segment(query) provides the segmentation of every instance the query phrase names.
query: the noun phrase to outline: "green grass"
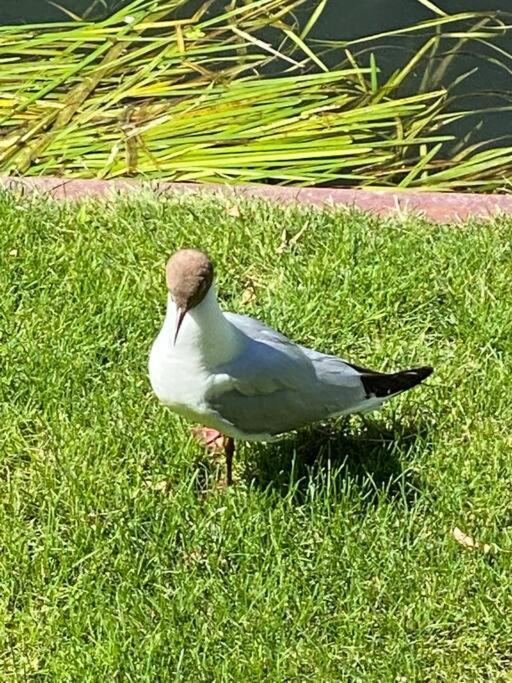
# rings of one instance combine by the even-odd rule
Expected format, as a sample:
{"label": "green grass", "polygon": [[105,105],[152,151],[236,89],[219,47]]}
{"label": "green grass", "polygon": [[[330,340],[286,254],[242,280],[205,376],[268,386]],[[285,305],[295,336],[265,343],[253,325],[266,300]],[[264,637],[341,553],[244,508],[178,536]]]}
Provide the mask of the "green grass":
{"label": "green grass", "polygon": [[[412,218],[379,220],[357,212],[283,208],[256,202],[241,203],[238,218],[222,200],[164,197],[66,205],[5,195],[0,195],[1,319],[0,637],[1,681],[472,681],[510,681],[512,661],[511,582],[512,522],[512,459],[511,455],[512,219],[443,227]],[[189,435],[189,426],[159,405],[150,392],[146,367],[148,350],[163,317],[165,294],[163,267],[168,253],[185,244],[207,249],[217,262],[220,296],[225,307],[256,315],[300,341],[384,370],[431,362],[437,370],[431,381],[363,420],[357,417],[265,445],[239,445],[235,488],[224,492],[214,486],[223,469],[205,456]],[[454,526],[492,547],[488,552],[467,550],[452,538]],[[283,229],[291,235],[304,228],[296,243],[281,249]]]}

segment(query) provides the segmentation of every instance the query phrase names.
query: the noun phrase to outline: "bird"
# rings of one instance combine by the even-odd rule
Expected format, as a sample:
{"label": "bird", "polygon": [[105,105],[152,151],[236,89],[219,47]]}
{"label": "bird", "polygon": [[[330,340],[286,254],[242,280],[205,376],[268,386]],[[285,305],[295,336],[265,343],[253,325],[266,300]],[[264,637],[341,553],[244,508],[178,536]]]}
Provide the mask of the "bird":
{"label": "bird", "polygon": [[420,383],[432,374],[434,368],[425,366],[389,373],[378,372],[298,344],[256,319],[222,310],[217,299],[213,263],[209,256],[197,248],[184,248],[172,254],[166,265],[167,305],[163,324],[151,347],[148,366],[151,387],[158,400],[176,413],[202,426],[198,430],[206,444],[221,443],[225,452],[227,486],[233,483],[232,466],[236,439],[247,441],[272,441],[280,435],[330,418],[375,410],[388,400]]}

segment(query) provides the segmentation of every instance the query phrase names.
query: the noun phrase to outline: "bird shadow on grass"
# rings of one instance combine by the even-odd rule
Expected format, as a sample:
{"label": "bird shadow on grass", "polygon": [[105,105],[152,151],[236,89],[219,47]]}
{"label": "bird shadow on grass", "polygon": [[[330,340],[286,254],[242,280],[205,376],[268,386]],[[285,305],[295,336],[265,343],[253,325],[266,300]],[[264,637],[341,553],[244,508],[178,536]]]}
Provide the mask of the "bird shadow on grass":
{"label": "bird shadow on grass", "polygon": [[324,489],[326,495],[342,495],[350,486],[354,485],[369,492],[368,500],[376,500],[382,495],[390,499],[400,498],[409,505],[413,505],[421,494],[422,484],[418,474],[406,463],[413,458],[413,452],[419,448],[423,450],[431,448],[429,436],[430,424],[423,419],[412,421],[387,423],[364,418],[349,419],[331,424],[301,431],[296,434],[268,444],[251,444],[245,464],[244,479],[254,487],[289,497],[297,504],[303,504],[314,490],[316,496]]}

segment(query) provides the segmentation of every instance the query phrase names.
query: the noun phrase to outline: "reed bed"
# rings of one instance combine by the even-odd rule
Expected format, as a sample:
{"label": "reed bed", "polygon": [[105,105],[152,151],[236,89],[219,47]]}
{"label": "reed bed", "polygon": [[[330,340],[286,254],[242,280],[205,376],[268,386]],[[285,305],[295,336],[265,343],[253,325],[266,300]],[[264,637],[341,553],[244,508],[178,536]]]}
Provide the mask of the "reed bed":
{"label": "reed bed", "polygon": [[[442,38],[491,43],[494,37],[507,28],[502,22],[476,13],[448,16],[443,13],[413,29],[426,33],[423,45],[400,69],[384,80],[367,39],[364,55],[359,53],[357,41],[320,47],[308,37],[326,2],[320,0],[301,28],[293,16],[305,0],[234,0],[220,11],[209,1],[187,14],[190,2],[136,0],[99,23],[79,19],[69,23],[0,28],[0,172],[4,174],[52,175],[105,178],[132,176],[161,180],[242,183],[266,182],[296,185],[348,185],[446,190],[471,188],[476,191],[507,189],[512,172],[512,147],[481,148],[466,146],[450,158],[447,144],[454,138],[445,131],[445,123],[472,113],[446,110],[450,92],[432,77],[417,94],[404,94],[404,86],[413,71],[437,49]],[[323,62],[323,49],[340,51],[339,65],[332,69]],[[437,74],[447,63],[438,59]]]}

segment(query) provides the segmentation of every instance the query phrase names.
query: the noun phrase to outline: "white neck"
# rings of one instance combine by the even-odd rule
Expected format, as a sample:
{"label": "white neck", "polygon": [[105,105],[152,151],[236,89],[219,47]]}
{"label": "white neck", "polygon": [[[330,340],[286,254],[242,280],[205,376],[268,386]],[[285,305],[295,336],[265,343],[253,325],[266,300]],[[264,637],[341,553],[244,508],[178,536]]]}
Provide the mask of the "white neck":
{"label": "white neck", "polygon": [[162,329],[160,333],[168,343],[170,353],[174,356],[183,356],[190,360],[196,360],[208,367],[222,364],[234,357],[242,342],[240,333],[225,317],[218,304],[214,285],[212,285],[202,302],[188,312],[184,318],[175,345],[173,343],[175,333],[178,310],[170,295],[168,297],[167,310]]}

